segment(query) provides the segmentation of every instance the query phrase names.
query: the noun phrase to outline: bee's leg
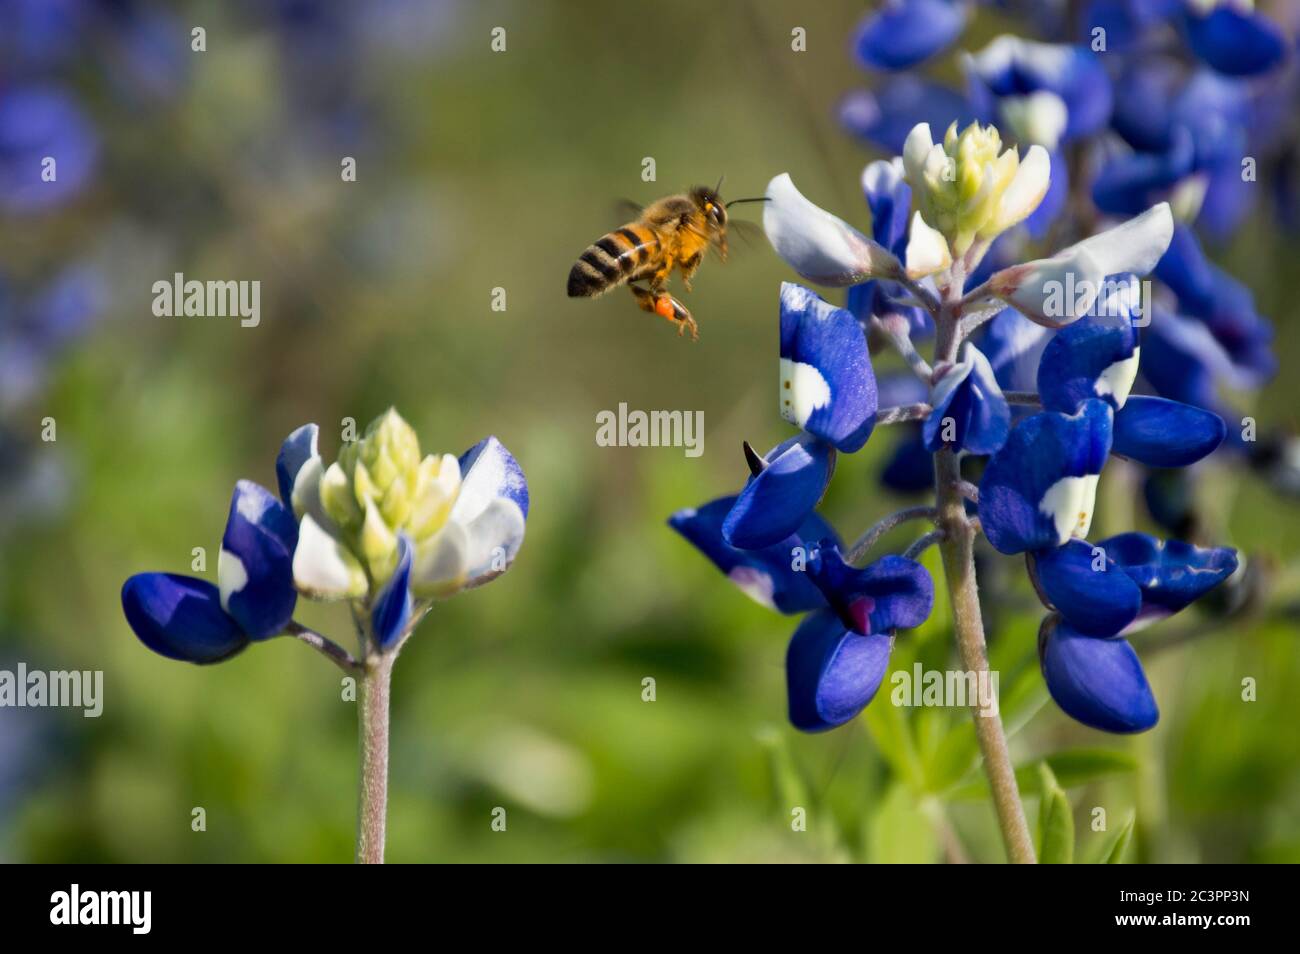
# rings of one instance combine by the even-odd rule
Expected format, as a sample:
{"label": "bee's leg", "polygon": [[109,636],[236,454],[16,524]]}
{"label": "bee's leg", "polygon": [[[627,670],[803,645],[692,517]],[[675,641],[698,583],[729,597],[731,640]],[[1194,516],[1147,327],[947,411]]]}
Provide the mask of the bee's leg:
{"label": "bee's leg", "polygon": [[692,340],[698,340],[698,326],[690,312],[671,295],[658,288],[645,288],[635,284],[628,285],[641,309],[664,318],[669,321],[677,324],[680,337],[688,328],[692,335]]}
{"label": "bee's leg", "polygon": [[689,258],[679,263],[679,267],[685,289],[689,292],[692,291],[692,279],[701,264],[703,257],[703,249]]}

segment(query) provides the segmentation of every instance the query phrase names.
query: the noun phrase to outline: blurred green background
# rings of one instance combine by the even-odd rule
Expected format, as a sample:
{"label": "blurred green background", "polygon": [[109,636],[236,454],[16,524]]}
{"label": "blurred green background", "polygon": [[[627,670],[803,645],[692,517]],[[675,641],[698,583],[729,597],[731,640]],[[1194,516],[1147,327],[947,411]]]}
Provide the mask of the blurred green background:
{"label": "blurred green background", "polygon": [[[789,434],[776,412],[777,286],[789,273],[761,241],[703,267],[687,300],[702,328],[695,346],[619,292],[596,301],[569,301],[562,288],[573,259],[616,221],[616,199],[645,201],[726,175],[726,196],[761,194],[770,176],[788,170],[808,197],[865,227],[857,175],[872,155],[836,127],[835,101],[865,81],[846,49],[861,3],[439,3],[433,16],[367,25],[342,85],[286,67],[313,50],[250,8],[212,2],[173,7],[179,24],[207,29],[207,52],[188,54],[186,88],[146,113],[115,103],[94,73],[74,74],[104,137],[97,179],[82,198],[55,214],[0,222],[5,267],[33,274],[75,249],[110,267],[112,299],[98,327],[66,355],[14,425],[34,442],[44,415],[57,419],[56,444],[70,483],[64,508],[40,521],[16,521],[0,543],[0,668],[103,669],[104,716],[94,721],[73,710],[0,710],[0,858],[36,861],[350,861],[356,812],[356,717],[333,667],[301,645],[277,639],[208,669],[171,662],[143,649],[120,616],[119,587],[128,574],[153,569],[189,572],[192,547],[206,546],[211,580],[233,481],[244,476],[272,486],[278,442],[299,423],[319,421],[326,459],[336,454],[342,418],[364,423],[392,404],[418,429],[426,450],[457,452],[494,433],[514,452],[528,475],[533,505],[521,558],[503,579],[438,606],[403,652],[394,677],[389,861],[729,861],[1002,859],[991,807],[980,795],[965,711],[896,709],[882,697],[856,722],[824,736],[800,736],[785,723],[784,650],[795,622],[752,604],[664,524],[670,512],[734,491],[743,479],[742,439],[767,447]],[[989,608],[991,649],[1018,764],[1050,756],[1075,808],[1080,858],[1100,853],[1131,810],[1139,819],[1132,861],[1300,861],[1300,660],[1296,640],[1297,507],[1226,471],[1206,475],[1219,541],[1245,549],[1276,585],[1271,609],[1194,634],[1194,611],[1137,640],[1163,713],[1157,729],[1137,739],[1113,739],[1070,722],[1046,699],[1033,648],[1040,612],[1015,560],[988,560],[1016,594]],[[1276,322],[1283,365],[1300,351],[1286,245],[1266,228],[1248,228],[1222,256]],[[150,285],[177,270],[192,278],[260,279],[262,323],[154,317]],[[706,451],[597,447],[595,415],[622,402],[632,408],[704,411]],[[824,510],[847,537],[903,503],[880,490],[875,476],[892,440],[887,434],[841,464]],[[899,638],[896,666],[952,664],[942,602],[925,628]],[[1262,425],[1295,427],[1298,381],[1284,371],[1254,410]],[[1131,525],[1134,491],[1117,465],[1103,492],[1098,527],[1112,533]],[[345,103],[363,118],[361,133],[339,142],[302,122],[304,94],[324,113]],[[344,609],[303,602],[298,618],[352,645]],[[341,156],[357,157],[358,182],[340,181]],[[962,41],[970,49],[999,28],[993,19]],[[1258,680],[1258,702],[1240,702],[1242,678]],[[790,51],[792,27],[807,29],[807,53]],[[1090,830],[1095,807],[1107,810],[1109,834]],[[807,808],[807,832],[791,831],[792,808]],[[507,28],[507,52],[490,51],[495,26]],[[490,829],[493,807],[507,808],[507,831]],[[193,807],[206,809],[207,831],[191,831]],[[640,179],[645,156],[656,159],[657,182]],[[643,678],[656,679],[657,701],[642,702]],[[495,286],[506,288],[507,310],[490,309]]]}

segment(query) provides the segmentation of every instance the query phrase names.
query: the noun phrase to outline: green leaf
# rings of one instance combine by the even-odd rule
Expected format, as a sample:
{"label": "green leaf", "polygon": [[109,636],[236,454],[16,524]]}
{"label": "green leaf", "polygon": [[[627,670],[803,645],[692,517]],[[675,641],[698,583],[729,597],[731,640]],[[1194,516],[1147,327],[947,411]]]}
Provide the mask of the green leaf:
{"label": "green leaf", "polygon": [[1047,864],[1070,864],[1073,858],[1074,826],[1071,807],[1063,789],[1046,761],[1039,764],[1039,777],[1041,792],[1039,811],[1039,862]]}
{"label": "green leaf", "polygon": [[875,704],[867,707],[863,717],[867,728],[877,748],[899,778],[903,780],[918,793],[922,790],[924,774],[909,721],[903,707],[893,705],[886,699],[878,699]]}
{"label": "green leaf", "polygon": [[869,830],[870,860],[876,863],[932,863],[936,858],[939,846],[932,822],[923,809],[918,798],[903,785],[893,784],[871,819]]}
{"label": "green leaf", "polygon": [[1104,864],[1117,864],[1122,863],[1123,856],[1132,840],[1135,827],[1136,812],[1131,810],[1125,820],[1108,845],[1102,852],[1098,862]]}

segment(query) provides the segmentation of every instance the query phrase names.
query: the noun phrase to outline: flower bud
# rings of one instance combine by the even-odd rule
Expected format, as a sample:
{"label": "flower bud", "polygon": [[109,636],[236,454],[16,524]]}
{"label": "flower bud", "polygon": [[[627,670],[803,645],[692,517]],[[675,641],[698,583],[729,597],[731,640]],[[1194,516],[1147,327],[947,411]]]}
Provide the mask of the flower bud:
{"label": "flower bud", "polygon": [[1046,191],[1050,163],[1041,147],[1032,148],[1023,167],[1015,149],[1004,149],[997,127],[973,123],[959,133],[955,121],[948,129],[941,144],[932,142],[929,124],[917,124],[904,143],[903,158],[907,181],[912,188],[915,206],[929,226],[948,239],[953,257],[964,255],[977,238],[988,240],[1025,218],[1038,205]]}

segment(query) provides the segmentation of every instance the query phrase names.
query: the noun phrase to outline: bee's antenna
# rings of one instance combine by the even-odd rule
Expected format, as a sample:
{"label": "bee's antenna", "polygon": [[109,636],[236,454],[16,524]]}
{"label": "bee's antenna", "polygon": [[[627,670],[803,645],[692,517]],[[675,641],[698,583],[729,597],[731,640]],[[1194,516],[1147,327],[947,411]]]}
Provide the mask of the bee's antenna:
{"label": "bee's antenna", "polygon": [[769,201],[768,197],[764,196],[765,197],[755,197],[738,199],[725,203],[725,207],[729,209],[732,205],[752,202],[762,202]]}
{"label": "bee's antenna", "polygon": [[719,195],[721,187],[725,179],[725,172],[720,178],[717,185],[713,191],[715,196]]}

